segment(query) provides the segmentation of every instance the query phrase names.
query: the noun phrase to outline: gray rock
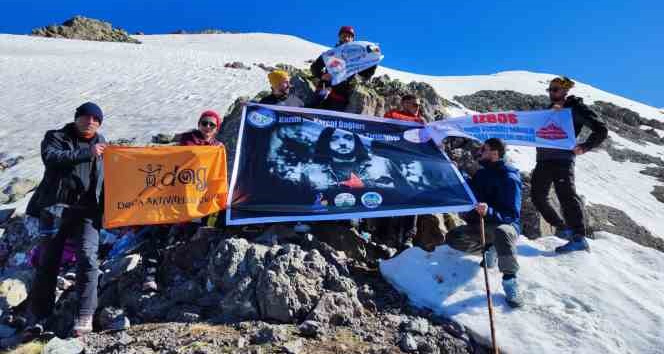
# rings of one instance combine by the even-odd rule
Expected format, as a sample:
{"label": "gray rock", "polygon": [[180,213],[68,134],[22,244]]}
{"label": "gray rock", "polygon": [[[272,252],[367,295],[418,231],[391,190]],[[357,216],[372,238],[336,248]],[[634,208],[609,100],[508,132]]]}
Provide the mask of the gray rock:
{"label": "gray rock", "polygon": [[425,335],[429,333],[429,323],[427,319],[421,318],[417,318],[409,320],[403,323],[403,330],[407,332],[421,335]]}
{"label": "gray rock", "polygon": [[36,188],[37,184],[34,180],[23,178],[14,177],[2,191],[2,195],[3,194],[9,198],[5,203],[11,203],[17,201],[21,199],[27,194]]}
{"label": "gray rock", "polygon": [[152,137],[152,142],[156,144],[169,144],[177,141],[176,140],[175,135],[169,134],[160,133]]}
{"label": "gray rock", "polygon": [[339,293],[326,293],[321,298],[314,309],[308,314],[307,319],[327,324],[336,325],[349,325],[355,319],[360,319],[363,315],[363,308],[359,300],[355,294]]}
{"label": "gray rock", "polygon": [[298,339],[287,342],[282,347],[286,353],[291,354],[298,354],[303,353],[304,347],[304,343],[302,339]]}
{"label": "gray rock", "polygon": [[301,323],[298,327],[298,329],[303,336],[316,338],[321,335],[324,329],[323,325],[316,321],[308,320]]}
{"label": "gray rock", "polygon": [[403,351],[408,352],[414,352],[418,350],[418,343],[416,339],[413,335],[409,333],[404,333],[406,334],[402,334],[399,344],[400,347]]}
{"label": "gray rock", "polygon": [[606,231],[617,235],[621,235],[643,246],[653,248],[658,250],[664,252],[664,239],[654,235],[648,230],[634,221],[624,212],[618,209],[608,206],[600,204],[590,204],[586,207],[588,220],[591,225],[591,231]]}
{"label": "gray rock", "polygon": [[2,171],[11,168],[26,159],[22,156],[19,156],[11,158],[0,157],[3,161],[0,161],[0,171]]}
{"label": "gray rock", "polygon": [[103,266],[104,272],[99,285],[103,288],[112,282],[120,279],[124,275],[135,270],[140,265],[142,257],[138,254],[132,254],[124,257],[113,260]]}
{"label": "gray rock", "polygon": [[270,249],[262,245],[248,243],[245,239],[233,239],[223,240],[212,253],[208,267],[208,274],[210,281],[216,289],[220,291],[223,296],[218,308],[223,308],[223,320],[236,320],[259,319],[256,295],[256,279],[264,268],[266,255]]}
{"label": "gray rock", "polygon": [[48,342],[42,349],[42,354],[78,354],[84,352],[84,348],[82,344],[78,340],[74,338],[65,340],[55,337]]}
{"label": "gray rock", "polygon": [[235,62],[225,64],[224,67],[229,68],[238,69],[251,70],[251,67],[248,66],[239,61],[235,61]]}
{"label": "gray rock", "polygon": [[324,258],[317,251],[305,252],[298,246],[289,244],[282,248],[268,267],[259,275],[256,291],[259,309],[263,318],[286,322],[291,322],[303,317],[312,310],[320,298],[323,288],[325,277],[328,272],[329,266]]}
{"label": "gray rock", "polygon": [[289,335],[287,330],[278,325],[270,325],[266,324],[257,331],[252,337],[251,342],[254,344],[279,343],[285,342],[288,339]]}
{"label": "gray rock", "polygon": [[100,41],[121,42],[140,44],[140,41],[130,37],[125,30],[113,28],[110,23],[105,22],[80,16],[76,16],[66,21],[61,25],[54,25],[33,29],[31,35],[36,36],[59,38]]}
{"label": "gray rock", "polygon": [[99,325],[102,330],[119,331],[128,330],[131,324],[129,318],[127,317],[122,309],[111,307],[105,307],[98,313],[97,318]]}

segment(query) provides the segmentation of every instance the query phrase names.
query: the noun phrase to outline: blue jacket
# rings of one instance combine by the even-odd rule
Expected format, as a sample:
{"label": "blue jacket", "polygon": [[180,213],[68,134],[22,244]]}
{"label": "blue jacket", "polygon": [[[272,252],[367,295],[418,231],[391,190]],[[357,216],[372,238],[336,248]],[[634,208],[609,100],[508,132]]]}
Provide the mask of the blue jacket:
{"label": "blue jacket", "polygon": [[497,163],[491,163],[481,162],[483,168],[477,171],[470,182],[470,186],[478,202],[486,203],[489,207],[486,218],[488,222],[500,224],[512,224],[520,233],[520,225],[521,193],[522,183],[519,170],[500,159]]}

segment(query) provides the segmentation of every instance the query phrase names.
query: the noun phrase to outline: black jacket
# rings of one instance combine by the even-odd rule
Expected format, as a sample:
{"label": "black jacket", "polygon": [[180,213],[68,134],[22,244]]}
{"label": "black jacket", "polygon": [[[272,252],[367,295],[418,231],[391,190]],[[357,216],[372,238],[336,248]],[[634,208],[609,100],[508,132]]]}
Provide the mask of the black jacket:
{"label": "black jacket", "polygon": [[273,94],[271,94],[262,98],[258,103],[265,104],[276,105],[294,107],[304,107],[304,104],[302,100],[295,96],[284,96],[278,97]]}
{"label": "black jacket", "polygon": [[41,144],[41,154],[45,169],[43,178],[29,203],[26,211],[28,215],[39,217],[42,209],[59,203],[80,207],[91,212],[89,217],[99,217],[103,208],[102,194],[103,188],[103,163],[101,159],[94,158],[89,148],[93,144],[105,142],[104,136],[98,134],[88,142],[79,138],[74,123],[70,123],[61,129],[48,131]]}
{"label": "black jacket", "polygon": [[[328,99],[346,103],[352,92],[354,79],[356,75],[353,75],[335,86],[331,86],[332,92]],[[312,64],[310,68],[313,76],[320,79],[325,72],[326,74],[326,69],[324,61],[321,54]],[[369,80],[375,73],[377,66],[373,66],[360,72],[357,75],[361,76],[365,80]],[[330,82],[325,82],[326,86],[330,86]],[[339,43],[335,47],[340,45]]]}
{"label": "black jacket", "polygon": [[[486,203],[489,207],[486,218],[488,222],[500,224],[511,224],[519,233],[521,224],[520,219],[522,182],[519,170],[501,160],[494,163],[481,163],[483,168],[479,169],[469,182],[471,188],[478,202]],[[478,217],[476,212],[471,212],[471,221],[476,221]]]}
{"label": "black jacket", "polygon": [[[587,151],[600,145],[608,137],[608,130],[605,124],[598,117],[596,113],[583,103],[582,97],[568,96],[564,104],[564,108],[571,108],[575,133],[577,137],[584,126],[590,128],[592,132],[585,142],[578,144]],[[572,161],[576,158],[572,151],[566,150],[543,148],[537,148],[537,161],[565,160]],[[548,107],[553,107],[553,104]]]}

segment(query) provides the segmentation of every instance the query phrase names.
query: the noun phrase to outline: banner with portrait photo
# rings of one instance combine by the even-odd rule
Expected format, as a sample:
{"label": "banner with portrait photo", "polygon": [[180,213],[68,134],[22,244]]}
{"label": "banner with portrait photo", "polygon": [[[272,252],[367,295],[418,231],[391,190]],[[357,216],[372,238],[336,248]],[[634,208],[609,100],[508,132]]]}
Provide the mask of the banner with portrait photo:
{"label": "banner with portrait photo", "polygon": [[225,150],[223,146],[185,146],[133,147],[109,146],[104,152],[104,228],[137,225],[147,225],[184,222],[211,214],[223,209],[226,204],[228,188]]}
{"label": "banner with portrait photo", "polygon": [[457,169],[432,141],[422,135],[422,124],[331,111],[255,104],[250,103],[244,108],[228,201],[227,220],[228,225],[292,221],[327,220],[468,211],[476,204],[474,197]]}

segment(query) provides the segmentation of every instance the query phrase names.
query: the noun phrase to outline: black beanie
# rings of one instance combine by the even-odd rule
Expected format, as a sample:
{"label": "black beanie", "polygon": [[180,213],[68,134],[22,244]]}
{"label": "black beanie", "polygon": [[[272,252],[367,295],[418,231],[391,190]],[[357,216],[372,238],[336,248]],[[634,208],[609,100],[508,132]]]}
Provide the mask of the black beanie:
{"label": "black beanie", "polygon": [[80,106],[76,109],[75,118],[85,115],[91,115],[97,118],[101,124],[103,120],[103,112],[99,106],[92,102],[86,102]]}

